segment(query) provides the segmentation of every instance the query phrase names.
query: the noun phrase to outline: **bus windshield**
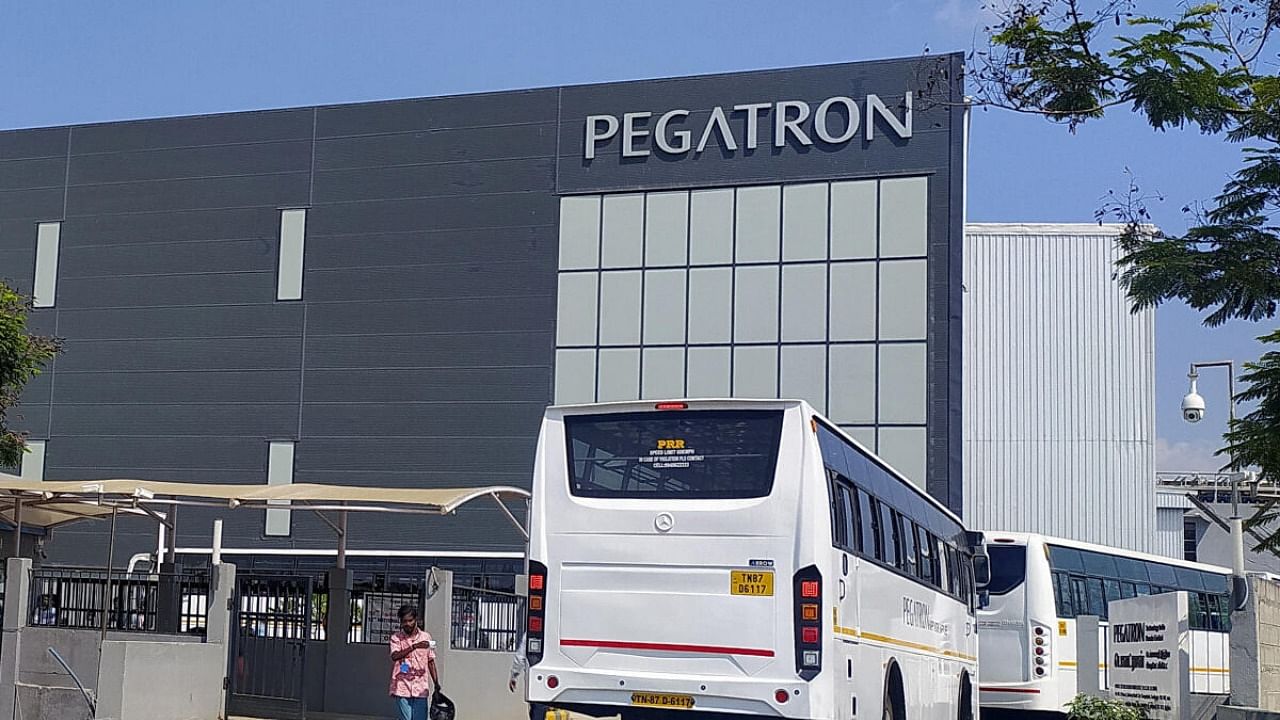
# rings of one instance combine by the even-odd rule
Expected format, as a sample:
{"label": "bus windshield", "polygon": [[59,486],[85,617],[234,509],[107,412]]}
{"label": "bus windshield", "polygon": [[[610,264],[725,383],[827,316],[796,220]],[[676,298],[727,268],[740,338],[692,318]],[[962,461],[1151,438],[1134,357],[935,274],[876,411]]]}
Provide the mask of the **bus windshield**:
{"label": "bus windshield", "polygon": [[1005,594],[1018,586],[1025,580],[1026,568],[1026,547],[1019,545],[1003,545],[989,544],[986,549],[990,559],[991,579],[986,589],[990,594],[997,595]]}
{"label": "bus windshield", "polygon": [[718,499],[757,498],[768,496],[772,489],[784,412],[771,410],[712,411],[714,410],[582,415],[565,417],[570,474],[570,491],[574,496],[598,498]]}

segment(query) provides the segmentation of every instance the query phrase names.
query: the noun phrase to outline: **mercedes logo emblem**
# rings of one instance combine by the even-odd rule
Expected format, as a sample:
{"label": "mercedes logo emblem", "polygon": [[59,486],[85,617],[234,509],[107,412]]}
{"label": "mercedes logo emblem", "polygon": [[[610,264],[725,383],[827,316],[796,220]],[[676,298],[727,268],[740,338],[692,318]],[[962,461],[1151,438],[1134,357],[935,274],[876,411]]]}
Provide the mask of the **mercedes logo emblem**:
{"label": "mercedes logo emblem", "polygon": [[669,532],[674,526],[674,518],[670,513],[664,512],[656,516],[654,523],[656,529],[660,532]]}

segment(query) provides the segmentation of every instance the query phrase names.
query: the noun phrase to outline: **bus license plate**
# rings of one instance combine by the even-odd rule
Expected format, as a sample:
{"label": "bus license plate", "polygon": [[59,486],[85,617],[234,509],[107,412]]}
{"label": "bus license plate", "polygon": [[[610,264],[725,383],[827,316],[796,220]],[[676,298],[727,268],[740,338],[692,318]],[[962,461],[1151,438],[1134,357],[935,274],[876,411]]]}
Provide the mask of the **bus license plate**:
{"label": "bus license plate", "polygon": [[758,596],[774,596],[774,572],[748,571],[731,571],[731,594],[735,595]]}
{"label": "bus license plate", "polygon": [[631,704],[638,706],[684,709],[693,709],[695,702],[691,695],[636,692],[631,694]]}

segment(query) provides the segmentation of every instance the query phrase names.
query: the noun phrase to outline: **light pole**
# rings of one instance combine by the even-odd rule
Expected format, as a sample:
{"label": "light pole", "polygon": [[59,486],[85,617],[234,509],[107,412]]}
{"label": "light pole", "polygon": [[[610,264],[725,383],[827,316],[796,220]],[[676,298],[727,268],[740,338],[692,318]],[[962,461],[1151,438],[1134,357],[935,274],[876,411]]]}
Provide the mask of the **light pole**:
{"label": "light pole", "polygon": [[[1229,520],[1232,546],[1233,598],[1236,609],[1242,609],[1247,595],[1247,585],[1245,578],[1243,523],[1239,513],[1239,482],[1248,475],[1235,467],[1235,458],[1233,453],[1229,455],[1233,474],[1231,483],[1232,493],[1232,512]],[[1200,368],[1225,367],[1228,375],[1228,430],[1233,429],[1235,421],[1234,363],[1230,360],[1191,363],[1188,375],[1190,387],[1182,402],[1183,419],[1191,423],[1198,423],[1204,418],[1206,406],[1203,397],[1196,391]]]}

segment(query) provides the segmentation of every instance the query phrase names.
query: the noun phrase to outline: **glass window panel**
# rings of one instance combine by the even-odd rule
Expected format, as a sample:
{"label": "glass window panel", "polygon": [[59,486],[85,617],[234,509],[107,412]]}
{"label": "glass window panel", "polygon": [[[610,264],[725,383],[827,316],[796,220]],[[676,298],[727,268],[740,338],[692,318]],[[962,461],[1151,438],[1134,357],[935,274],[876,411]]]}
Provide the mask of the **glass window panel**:
{"label": "glass window panel", "polygon": [[1084,569],[1087,574],[1095,576],[1114,577],[1118,577],[1119,573],[1113,556],[1101,553],[1087,551],[1083,551],[1082,555],[1084,563]]}

